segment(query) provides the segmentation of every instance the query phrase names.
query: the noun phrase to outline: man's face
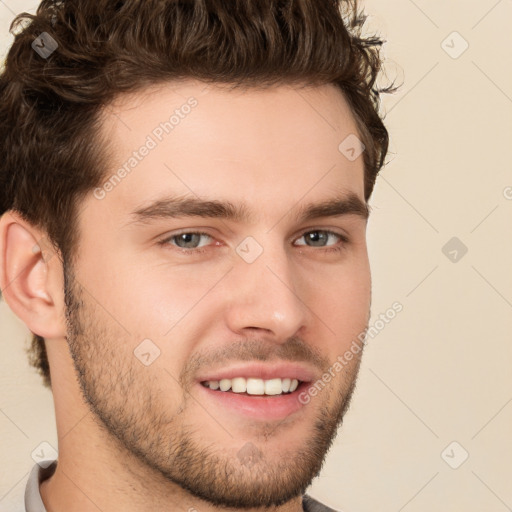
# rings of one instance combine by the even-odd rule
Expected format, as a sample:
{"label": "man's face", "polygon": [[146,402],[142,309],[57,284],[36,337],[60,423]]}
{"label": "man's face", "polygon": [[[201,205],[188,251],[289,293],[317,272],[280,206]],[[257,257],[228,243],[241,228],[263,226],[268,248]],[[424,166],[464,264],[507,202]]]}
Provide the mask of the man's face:
{"label": "man's face", "polygon": [[[337,148],[347,136],[358,132],[342,94],[332,86],[302,89],[281,86],[267,90],[230,91],[186,81],[174,87],[167,85],[126,98],[107,109],[102,130],[116,148],[107,179],[125,165],[125,169],[108,185],[89,194],[82,203],[79,218],[80,238],[77,265],[65,268],[69,344],[82,390],[99,422],[120,447],[136,457],[143,471],[161,476],[215,505],[244,508],[282,504],[304,492],[320,469],[348,405],[358,371],[361,351],[334,373],[331,368],[368,324],[370,303],[370,277],[366,241],[366,218],[349,204],[350,213],[331,215],[319,210],[303,219],[306,207],[353,196],[364,204],[363,159],[349,159]],[[270,394],[280,391],[278,379],[296,379],[305,381],[292,393],[261,395],[261,376]],[[236,387],[249,381],[249,394],[207,388],[204,381],[223,381]],[[322,390],[309,397],[308,388],[323,377]],[[241,214],[232,217],[220,202]],[[192,200],[180,205],[170,200]],[[216,202],[197,205],[193,201]]]}

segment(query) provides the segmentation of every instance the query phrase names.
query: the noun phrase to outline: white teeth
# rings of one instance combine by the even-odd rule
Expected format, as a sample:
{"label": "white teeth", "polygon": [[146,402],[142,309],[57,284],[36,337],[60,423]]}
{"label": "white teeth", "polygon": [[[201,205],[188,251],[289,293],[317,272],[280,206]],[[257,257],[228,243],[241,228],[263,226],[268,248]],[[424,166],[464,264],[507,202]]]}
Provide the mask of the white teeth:
{"label": "white teeth", "polygon": [[250,395],[279,395],[283,393],[294,392],[297,388],[300,382],[296,379],[284,378],[285,379],[277,378],[266,380],[255,378],[249,378],[238,377],[231,379],[226,379],[207,381],[204,384],[212,390],[231,391],[235,393],[246,393]]}
{"label": "white teeth", "polygon": [[238,377],[240,378],[236,378],[232,379],[232,391],[238,393],[246,392],[246,382],[245,378]]}
{"label": "white teeth", "polygon": [[251,395],[260,395],[264,394],[265,390],[265,382],[261,379],[252,378],[248,378],[247,381],[247,393]]}
{"label": "white teeth", "polygon": [[277,395],[282,393],[282,388],[281,379],[279,378],[269,380],[265,381],[265,394],[270,395]]}
{"label": "white teeth", "polygon": [[231,387],[231,380],[229,379],[221,379],[219,384],[220,386],[220,390],[223,391],[228,391]]}

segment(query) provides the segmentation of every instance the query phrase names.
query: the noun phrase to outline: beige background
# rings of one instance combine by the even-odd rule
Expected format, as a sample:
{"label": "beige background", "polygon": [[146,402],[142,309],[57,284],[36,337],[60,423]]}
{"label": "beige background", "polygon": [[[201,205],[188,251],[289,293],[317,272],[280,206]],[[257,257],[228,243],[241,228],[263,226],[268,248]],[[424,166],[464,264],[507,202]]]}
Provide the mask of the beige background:
{"label": "beige background", "polygon": [[[512,1],[367,0],[368,28],[379,31],[388,41],[384,47],[390,75],[404,78],[402,90],[382,103],[391,137],[391,151],[372,198],[368,237],[373,280],[372,323],[397,300],[404,309],[368,343],[358,385],[351,408],[321,473],[310,489],[311,494],[332,507],[347,512],[503,511],[512,509],[512,380],[510,368],[512,357],[512,171],[509,153],[512,142]],[[51,392],[43,388],[38,377],[28,366],[23,349],[29,338],[28,329],[0,301],[0,431],[2,463],[0,467],[0,510],[20,510],[26,477],[34,463],[30,453],[44,440],[56,446],[56,433]],[[0,4],[0,43],[3,54],[10,41],[8,26],[15,13],[35,7],[36,1],[2,0]],[[459,464],[467,452],[469,458],[456,469],[450,468]],[[444,247],[455,236],[457,245]],[[468,248],[462,256],[461,243]]]}

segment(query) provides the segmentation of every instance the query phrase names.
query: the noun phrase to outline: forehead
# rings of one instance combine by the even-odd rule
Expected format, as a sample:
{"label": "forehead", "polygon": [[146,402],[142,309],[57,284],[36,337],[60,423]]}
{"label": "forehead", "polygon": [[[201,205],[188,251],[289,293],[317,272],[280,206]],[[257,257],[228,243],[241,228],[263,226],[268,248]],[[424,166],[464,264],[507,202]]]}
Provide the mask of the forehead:
{"label": "forehead", "polygon": [[230,89],[226,86],[210,85],[195,81],[182,81],[154,86],[143,91],[121,97],[106,108],[103,114],[102,135],[112,149],[111,165],[104,179],[111,182],[104,200],[112,211],[127,215],[138,205],[164,193],[240,201],[263,209],[267,206],[275,210],[280,203],[287,206],[307,196],[308,201],[331,194],[353,193],[364,199],[363,157],[350,161],[339,149],[340,143],[349,136],[359,136],[354,118],[342,93],[334,86],[301,87],[284,85],[263,89]]}

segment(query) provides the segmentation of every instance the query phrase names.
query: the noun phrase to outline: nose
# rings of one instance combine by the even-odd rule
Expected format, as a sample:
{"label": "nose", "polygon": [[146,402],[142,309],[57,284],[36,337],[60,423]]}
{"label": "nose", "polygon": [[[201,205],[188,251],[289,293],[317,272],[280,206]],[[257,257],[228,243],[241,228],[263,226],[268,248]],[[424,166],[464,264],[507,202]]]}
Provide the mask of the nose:
{"label": "nose", "polygon": [[228,304],[224,303],[226,320],[230,329],[237,334],[245,336],[254,335],[260,330],[265,331],[265,335],[280,343],[285,343],[291,336],[295,335],[307,324],[310,314],[305,297],[300,296],[300,276],[283,247],[271,251],[267,246],[258,258],[249,264],[241,257],[236,256],[234,267],[226,284],[229,289],[225,290]]}

